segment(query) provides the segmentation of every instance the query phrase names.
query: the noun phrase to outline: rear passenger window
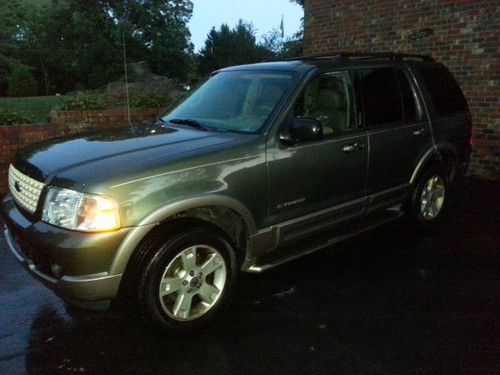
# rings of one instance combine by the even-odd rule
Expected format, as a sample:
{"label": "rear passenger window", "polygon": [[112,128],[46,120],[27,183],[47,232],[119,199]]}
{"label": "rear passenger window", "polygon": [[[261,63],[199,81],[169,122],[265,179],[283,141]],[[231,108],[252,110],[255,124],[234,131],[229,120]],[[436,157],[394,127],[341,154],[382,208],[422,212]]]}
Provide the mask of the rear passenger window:
{"label": "rear passenger window", "polygon": [[403,120],[403,114],[400,96],[400,92],[395,70],[391,68],[383,68],[379,69],[371,69],[361,70],[359,75],[365,118],[365,126],[373,126],[382,125],[388,123],[399,122]]}
{"label": "rear passenger window", "polygon": [[423,66],[418,68],[418,69],[429,92],[437,113],[444,116],[459,112],[467,112],[467,102],[459,86],[450,72],[444,66],[429,66],[425,67]]}

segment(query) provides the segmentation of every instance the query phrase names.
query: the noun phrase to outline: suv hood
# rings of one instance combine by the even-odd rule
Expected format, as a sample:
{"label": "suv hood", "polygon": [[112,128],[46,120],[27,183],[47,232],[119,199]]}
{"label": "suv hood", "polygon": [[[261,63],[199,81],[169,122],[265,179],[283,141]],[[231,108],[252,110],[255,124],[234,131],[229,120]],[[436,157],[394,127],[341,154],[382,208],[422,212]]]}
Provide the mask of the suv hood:
{"label": "suv hood", "polygon": [[176,160],[200,153],[200,150],[220,149],[222,144],[232,143],[247,136],[242,134],[201,131],[180,126],[148,125],[135,125],[135,126],[112,129],[69,138],[65,137],[55,139],[37,144],[20,152],[15,162],[17,168],[36,179],[45,183],[49,183],[56,177],[67,181],[63,185],[71,185],[76,182],[84,183],[103,180],[107,177],[116,177],[121,173],[133,174],[138,171],[143,171]]}

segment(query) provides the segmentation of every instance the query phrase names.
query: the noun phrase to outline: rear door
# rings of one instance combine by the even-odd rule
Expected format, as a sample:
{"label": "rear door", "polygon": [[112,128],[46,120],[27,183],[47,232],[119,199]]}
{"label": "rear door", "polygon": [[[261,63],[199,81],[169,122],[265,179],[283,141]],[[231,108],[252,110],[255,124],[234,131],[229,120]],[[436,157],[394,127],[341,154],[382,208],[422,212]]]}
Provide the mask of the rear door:
{"label": "rear door", "polygon": [[360,91],[364,117],[364,123],[367,130],[369,146],[369,163],[367,181],[367,194],[372,196],[371,209],[394,204],[403,199],[406,195],[409,182],[416,164],[425,151],[432,147],[432,138],[429,122],[408,71],[404,67],[392,66],[381,67],[358,70],[357,86]]}
{"label": "rear door", "polygon": [[433,134],[436,145],[451,143],[456,148],[459,164],[467,165],[470,155],[471,119],[470,114],[466,100],[457,82],[447,68],[439,64],[419,64],[416,69],[425,84],[427,90],[427,94],[430,100],[428,108],[433,119]]}

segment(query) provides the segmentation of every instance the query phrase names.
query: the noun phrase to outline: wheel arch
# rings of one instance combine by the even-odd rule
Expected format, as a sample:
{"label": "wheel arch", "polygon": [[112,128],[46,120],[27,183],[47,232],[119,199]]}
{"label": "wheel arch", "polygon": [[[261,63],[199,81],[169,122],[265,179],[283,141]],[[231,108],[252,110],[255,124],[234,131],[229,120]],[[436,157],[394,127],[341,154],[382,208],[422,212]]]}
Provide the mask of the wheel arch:
{"label": "wheel arch", "polygon": [[432,165],[438,165],[443,168],[450,182],[454,179],[456,173],[458,154],[454,146],[450,143],[442,143],[436,145],[428,150],[419,160],[410,178],[410,184],[414,185],[418,180],[418,179],[425,170]]}
{"label": "wheel arch", "polygon": [[[184,200],[163,206],[155,210],[142,219],[140,223],[129,232],[118,248],[110,268],[110,275],[123,274],[132,256],[144,238],[161,226],[165,226],[182,223],[187,225],[196,223],[214,226],[225,233],[230,240],[237,246],[242,247],[240,256],[245,257],[247,249],[247,244],[251,235],[256,234],[256,226],[253,217],[248,209],[241,202],[229,197],[211,195]],[[244,240],[240,239],[240,235],[244,236]]]}

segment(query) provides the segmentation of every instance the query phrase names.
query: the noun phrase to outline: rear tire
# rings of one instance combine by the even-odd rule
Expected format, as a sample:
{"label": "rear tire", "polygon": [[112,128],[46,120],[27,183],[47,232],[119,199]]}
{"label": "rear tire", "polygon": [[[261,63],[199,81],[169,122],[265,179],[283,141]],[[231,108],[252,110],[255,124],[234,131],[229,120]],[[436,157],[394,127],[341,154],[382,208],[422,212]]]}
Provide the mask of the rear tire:
{"label": "rear tire", "polygon": [[449,182],[448,178],[440,168],[436,167],[431,167],[424,172],[418,180],[413,191],[405,211],[406,215],[410,222],[426,229],[433,229],[442,221],[445,214],[448,200],[449,188]]}
{"label": "rear tire", "polygon": [[215,229],[204,227],[195,227],[184,230],[159,244],[153,240],[151,248],[147,249],[148,255],[144,259],[138,270],[139,274],[136,292],[136,300],[139,313],[146,322],[170,331],[189,331],[198,329],[205,325],[223,309],[229,303],[236,281],[238,270],[236,256],[232,246],[222,233]]}

